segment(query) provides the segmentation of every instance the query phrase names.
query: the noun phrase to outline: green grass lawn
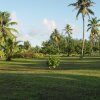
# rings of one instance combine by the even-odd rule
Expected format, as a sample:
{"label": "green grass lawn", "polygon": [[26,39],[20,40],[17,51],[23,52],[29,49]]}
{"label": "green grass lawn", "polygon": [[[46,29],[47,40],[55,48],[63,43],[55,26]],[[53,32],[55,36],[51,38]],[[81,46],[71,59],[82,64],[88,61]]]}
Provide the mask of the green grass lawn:
{"label": "green grass lawn", "polygon": [[8,62],[1,60],[0,63],[0,100],[100,100],[100,58],[85,58],[82,60],[81,60],[78,58],[72,58],[62,57],[62,61],[61,62],[60,67],[55,70],[49,70],[46,64],[46,58],[36,59],[13,59],[13,61],[9,62]]}

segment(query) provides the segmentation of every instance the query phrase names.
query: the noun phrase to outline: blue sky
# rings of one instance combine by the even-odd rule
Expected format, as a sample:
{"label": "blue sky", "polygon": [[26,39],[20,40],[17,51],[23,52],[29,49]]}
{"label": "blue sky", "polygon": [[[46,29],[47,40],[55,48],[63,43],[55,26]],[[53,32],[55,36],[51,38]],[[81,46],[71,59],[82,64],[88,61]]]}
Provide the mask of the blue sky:
{"label": "blue sky", "polygon": [[[75,0],[0,0],[0,10],[3,11],[7,11],[11,13],[11,17],[13,21],[17,21],[18,22],[18,26],[16,27],[19,31],[19,34],[17,34],[18,40],[23,40],[21,41],[29,40],[30,42],[33,46],[38,45],[40,46],[42,42],[48,40],[50,35],[52,32],[54,28],[58,28],[58,29],[61,33],[64,31],[62,31],[66,24],[71,24],[74,30],[73,33],[73,37],[76,38],[82,38],[82,20],[80,15],[78,20],[75,19],[76,13],[76,11],[73,12],[73,7],[68,7],[67,5],[71,3],[77,1]],[[100,0],[92,0],[96,3],[94,7],[92,7],[92,9],[95,13],[95,16],[99,18],[100,18],[100,9],[99,4],[100,6]],[[84,37],[88,38],[89,37],[89,33],[86,32],[86,36]],[[87,23],[87,17],[86,19],[86,25]]]}

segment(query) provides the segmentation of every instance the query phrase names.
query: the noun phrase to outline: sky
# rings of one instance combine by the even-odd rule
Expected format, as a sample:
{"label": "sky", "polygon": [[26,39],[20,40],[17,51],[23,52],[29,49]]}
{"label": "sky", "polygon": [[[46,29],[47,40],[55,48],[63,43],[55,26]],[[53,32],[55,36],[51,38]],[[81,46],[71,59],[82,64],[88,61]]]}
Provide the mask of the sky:
{"label": "sky", "polygon": [[[52,32],[56,27],[62,35],[63,34],[64,34],[63,30],[66,24],[70,24],[71,25],[73,29],[73,33],[72,37],[74,38],[78,38],[78,39],[82,38],[82,21],[81,14],[78,19],[77,21],[76,19],[76,15],[77,11],[73,11],[74,8],[72,7],[68,7],[69,4],[74,2],[77,0],[0,0],[0,11],[7,11],[11,13],[11,17],[12,21],[15,21],[19,24],[14,28],[18,29],[19,33],[14,35],[18,36],[17,37],[17,40],[23,41],[27,41],[28,40],[31,44],[33,46],[37,46],[35,45],[41,46],[42,42],[48,40]],[[90,8],[95,12],[95,16],[98,18],[100,18],[100,0],[93,0],[96,4],[92,7]],[[89,32],[86,32],[85,38],[89,39],[88,38],[89,36]],[[85,23],[86,23],[85,26],[87,26],[88,20],[87,16],[85,19],[86,20]],[[87,27],[84,28],[87,29]],[[94,17],[93,15],[92,17]]]}

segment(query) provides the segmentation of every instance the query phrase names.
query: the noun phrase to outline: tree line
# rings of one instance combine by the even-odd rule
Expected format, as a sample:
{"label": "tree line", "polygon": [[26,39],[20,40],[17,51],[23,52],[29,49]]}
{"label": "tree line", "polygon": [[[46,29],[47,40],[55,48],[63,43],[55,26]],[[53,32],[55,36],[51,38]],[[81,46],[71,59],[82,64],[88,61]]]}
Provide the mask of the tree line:
{"label": "tree line", "polygon": [[[10,27],[18,24],[16,22],[12,22],[9,12],[4,12],[0,11],[0,54],[1,58],[3,55],[6,59],[6,61],[10,61],[12,57],[28,57],[48,55],[54,54],[63,54],[67,56],[81,56],[81,58],[86,55],[93,55],[100,54],[100,28],[99,30],[100,25],[100,23],[99,25],[100,20],[96,17],[91,18],[90,14],[94,15],[94,12],[89,8],[95,4],[95,3],[90,0],[77,0],[76,2],[69,5],[69,6],[73,6],[76,8],[74,9],[78,11],[76,17],[77,19],[80,13],[82,15],[83,23],[83,38],[81,39],[75,39],[72,37],[73,31],[73,30],[70,24],[67,24],[64,29],[64,33],[66,34],[62,35],[58,30],[59,29],[54,29],[53,32],[52,32],[49,40],[43,42],[41,47],[35,46],[37,47],[32,47],[29,42],[30,41],[24,41],[21,45],[19,40],[18,42],[16,39],[17,37],[12,33],[17,32],[17,33],[19,32],[15,29]],[[89,18],[87,28],[88,26],[87,32],[90,32],[90,36],[88,40],[85,39],[85,18],[86,14],[88,17]]]}

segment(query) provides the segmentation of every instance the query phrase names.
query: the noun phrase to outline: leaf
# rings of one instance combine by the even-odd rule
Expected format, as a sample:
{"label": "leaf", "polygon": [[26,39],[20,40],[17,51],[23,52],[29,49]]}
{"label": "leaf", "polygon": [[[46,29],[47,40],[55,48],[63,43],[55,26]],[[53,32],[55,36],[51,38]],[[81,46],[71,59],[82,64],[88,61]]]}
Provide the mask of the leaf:
{"label": "leaf", "polygon": [[94,15],[94,12],[90,9],[88,7],[88,12],[93,15]]}

